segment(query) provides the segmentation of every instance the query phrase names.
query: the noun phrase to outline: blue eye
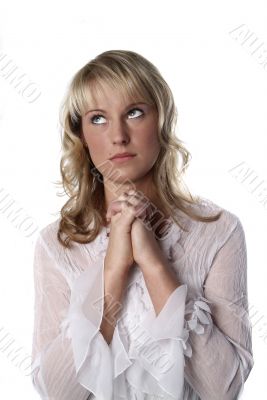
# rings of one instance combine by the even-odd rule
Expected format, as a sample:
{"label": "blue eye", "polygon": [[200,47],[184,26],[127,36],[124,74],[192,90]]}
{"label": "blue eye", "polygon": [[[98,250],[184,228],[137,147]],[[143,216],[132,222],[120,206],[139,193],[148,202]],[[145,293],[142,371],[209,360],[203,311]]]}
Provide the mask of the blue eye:
{"label": "blue eye", "polygon": [[95,123],[93,122],[95,118],[104,117],[102,115],[98,114],[94,115],[90,120],[93,124],[98,124],[100,123]]}
{"label": "blue eye", "polygon": [[[103,123],[95,122],[93,121],[97,118],[98,119],[102,117],[104,118],[103,115],[99,114],[96,114],[89,120],[93,123],[92,124],[96,125],[100,125]],[[133,113],[135,111],[139,111],[143,114],[144,114],[143,110],[139,108],[135,108],[131,109],[128,113],[129,114]],[[140,115],[136,116],[138,117],[130,117],[130,119],[136,118],[142,116]]]}
{"label": "blue eye", "polygon": [[[140,110],[143,115],[143,111],[142,110],[138,108],[135,108],[131,110],[130,109],[129,113],[133,113],[131,112],[138,110],[139,112]],[[138,115],[137,117],[139,117]],[[135,117],[134,116],[134,118],[135,118]]]}

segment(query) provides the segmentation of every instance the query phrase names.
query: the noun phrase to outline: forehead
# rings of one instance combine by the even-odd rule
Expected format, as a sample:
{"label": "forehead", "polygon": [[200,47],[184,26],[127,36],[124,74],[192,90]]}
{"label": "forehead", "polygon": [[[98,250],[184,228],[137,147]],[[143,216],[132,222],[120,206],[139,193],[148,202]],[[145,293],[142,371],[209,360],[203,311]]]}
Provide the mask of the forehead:
{"label": "forehead", "polygon": [[90,109],[103,109],[105,110],[113,107],[122,108],[132,103],[137,102],[142,102],[151,103],[141,91],[120,85],[116,85],[118,86],[100,82],[102,83],[89,83],[85,90],[85,103],[86,111]]}

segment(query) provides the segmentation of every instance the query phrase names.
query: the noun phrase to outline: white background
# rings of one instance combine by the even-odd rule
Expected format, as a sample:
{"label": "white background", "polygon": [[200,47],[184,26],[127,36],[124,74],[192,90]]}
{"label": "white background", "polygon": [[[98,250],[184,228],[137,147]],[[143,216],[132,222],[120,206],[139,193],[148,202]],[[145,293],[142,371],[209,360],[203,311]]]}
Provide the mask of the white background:
{"label": "white background", "polygon": [[[77,70],[101,52],[112,49],[126,49],[138,52],[156,65],[172,89],[179,112],[177,132],[193,156],[186,177],[186,181],[191,193],[204,196],[239,216],[246,233],[248,257],[248,288],[250,311],[253,327],[253,345],[255,364],[246,384],[242,399],[263,398],[265,394],[267,343],[266,279],[267,175],[266,161],[267,137],[266,106],[267,79],[267,44],[266,5],[265,1],[174,1],[156,2],[94,1],[56,2],[49,4],[33,1],[7,1],[0,8],[0,60],[3,53],[39,89],[40,97],[32,103],[4,78],[4,63],[0,61],[0,225],[1,245],[0,314],[0,340],[5,332],[13,342],[9,351],[21,348],[25,361],[17,365],[23,358],[12,361],[13,355],[0,349],[0,397],[4,399],[39,399],[32,386],[28,368],[33,324],[33,287],[32,264],[35,239],[40,229],[57,218],[58,212],[68,198],[56,196],[60,189],[53,184],[59,177],[59,164],[61,147],[58,115],[60,103],[68,83]],[[27,238],[26,223],[18,228],[3,206],[5,196],[12,204],[9,211],[21,210],[36,232]],[[250,40],[244,41],[250,35]]]}

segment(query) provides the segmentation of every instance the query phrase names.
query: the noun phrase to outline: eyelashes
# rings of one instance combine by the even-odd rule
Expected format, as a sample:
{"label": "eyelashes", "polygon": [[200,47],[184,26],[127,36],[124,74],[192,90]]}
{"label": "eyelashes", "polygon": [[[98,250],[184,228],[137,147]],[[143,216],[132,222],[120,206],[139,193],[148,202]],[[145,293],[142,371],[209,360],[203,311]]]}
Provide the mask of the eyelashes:
{"label": "eyelashes", "polygon": [[[101,114],[96,114],[94,115],[90,118],[90,122],[94,125],[102,125],[102,123],[94,123],[95,119],[103,117],[103,118],[105,117]],[[129,110],[128,114],[133,113],[131,112],[138,110],[136,111],[140,111],[142,114],[136,117],[132,117],[129,119],[133,119],[141,117],[144,115],[144,111],[142,109],[138,108],[134,108],[130,110]]]}

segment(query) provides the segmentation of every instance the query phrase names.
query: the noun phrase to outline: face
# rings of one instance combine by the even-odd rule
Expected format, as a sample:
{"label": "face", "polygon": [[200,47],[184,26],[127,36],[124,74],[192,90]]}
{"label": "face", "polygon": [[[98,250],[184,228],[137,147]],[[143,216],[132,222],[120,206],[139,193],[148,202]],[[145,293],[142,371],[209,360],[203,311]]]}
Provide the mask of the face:
{"label": "face", "polygon": [[[160,145],[157,135],[157,130],[158,114],[156,108],[146,103],[139,103],[131,106],[130,101],[125,103],[122,97],[118,91],[108,86],[103,86],[104,91],[95,96],[96,104],[90,104],[87,112],[82,118],[82,126],[83,140],[87,143],[91,158],[94,164],[103,176],[105,189],[106,193],[108,181],[113,179],[113,183],[125,189],[122,183],[130,180],[134,184],[136,189],[146,191],[151,182],[151,170],[158,156],[160,149]],[[115,161],[109,159],[116,154],[126,152],[132,153],[136,156],[122,162]]]}

